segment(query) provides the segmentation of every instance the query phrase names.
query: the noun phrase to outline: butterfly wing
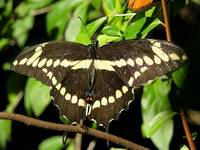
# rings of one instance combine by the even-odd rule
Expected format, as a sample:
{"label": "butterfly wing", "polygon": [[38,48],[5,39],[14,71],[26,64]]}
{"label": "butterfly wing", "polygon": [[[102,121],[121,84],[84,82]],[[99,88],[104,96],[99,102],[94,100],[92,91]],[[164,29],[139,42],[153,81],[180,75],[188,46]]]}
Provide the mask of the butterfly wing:
{"label": "butterfly wing", "polygon": [[59,82],[61,81],[74,65],[79,63],[81,60],[86,58],[88,54],[87,51],[87,47],[83,46],[83,45],[71,42],[48,42],[50,43],[45,43],[34,46],[26,49],[21,53],[17,56],[10,69],[16,72],[30,76],[35,78],[41,81],[45,84],[49,86],[54,86]]}
{"label": "butterfly wing", "polygon": [[[79,121],[82,117],[83,112],[84,108],[84,102],[81,100],[79,100],[79,103],[75,103],[76,101],[76,94],[80,98],[84,98],[84,94],[85,90],[83,89],[87,88],[88,77],[86,71],[87,70],[82,70],[81,74],[78,70],[73,69],[73,67],[79,64],[83,60],[87,58],[88,54],[88,50],[86,46],[77,43],[67,42],[51,42],[47,43],[41,44],[28,48],[17,56],[11,67],[11,69],[19,73],[36,78],[45,84],[52,87],[51,91],[51,95],[53,98],[56,105],[58,105],[60,112],[60,114],[70,118],[71,122],[75,121]],[[70,101],[73,96],[73,103]],[[80,108],[75,105],[80,104]]]}
{"label": "butterfly wing", "polygon": [[125,84],[120,77],[115,74],[115,72],[103,70],[97,70],[96,75],[96,83],[94,89],[95,96],[95,100],[93,104],[91,115],[91,118],[97,121],[97,123],[103,124],[106,128],[107,129],[108,129],[108,125],[110,121],[118,119],[121,110],[127,109],[128,105],[133,99],[133,97],[132,88],[126,86]]}
{"label": "butterfly wing", "polygon": [[100,48],[99,52],[102,60],[107,60],[108,65],[110,65],[118,76],[122,79],[127,86],[136,88],[145,84],[152,80],[153,80],[157,77],[164,75],[175,70],[185,63],[187,59],[187,55],[181,48],[174,44],[166,41],[160,40],[146,39],[144,40],[126,41],[108,44]]}

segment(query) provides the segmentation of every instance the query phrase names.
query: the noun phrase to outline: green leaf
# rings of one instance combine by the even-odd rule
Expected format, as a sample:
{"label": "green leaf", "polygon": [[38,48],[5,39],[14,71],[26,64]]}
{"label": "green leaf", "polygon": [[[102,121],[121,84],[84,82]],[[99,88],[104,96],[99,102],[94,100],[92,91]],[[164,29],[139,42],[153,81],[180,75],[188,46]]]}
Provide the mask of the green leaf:
{"label": "green leaf", "polygon": [[82,4],[77,7],[73,14],[72,18],[71,18],[66,30],[65,35],[66,42],[67,41],[75,41],[75,40],[77,36],[80,31],[82,23],[81,22],[79,18],[80,16],[82,20],[85,24],[87,15],[88,4],[87,2],[83,2]]}
{"label": "green leaf", "polygon": [[7,142],[10,140],[11,136],[11,128],[12,122],[9,120],[0,120],[0,132],[1,130],[0,135],[0,149],[6,149]]}
{"label": "green leaf", "polygon": [[51,11],[47,14],[46,21],[48,35],[49,34],[53,36],[57,39],[61,39],[63,37],[66,26],[68,22],[68,18],[70,14],[70,13],[76,5],[77,5],[83,0],[62,0],[57,2],[53,5]]}
{"label": "green leaf", "polygon": [[163,126],[164,123],[167,123],[165,122],[172,119],[172,117],[177,113],[170,111],[163,111],[159,113],[158,113],[151,121],[148,125],[147,129],[146,130],[146,137],[148,137],[148,138],[153,136],[154,133],[162,126]]}
{"label": "green leaf", "polygon": [[99,42],[99,46],[102,46],[110,42],[117,41],[118,41],[122,38],[120,37],[113,36],[103,35],[99,35],[97,39]]}
{"label": "green leaf", "polygon": [[99,10],[101,6],[101,0],[92,0],[91,3],[96,10],[96,11],[100,11]]}
{"label": "green leaf", "polygon": [[[6,108],[7,113],[8,112],[12,112],[11,113],[15,111],[15,109],[19,103],[23,96],[23,93],[21,89],[24,87],[24,82],[25,84],[24,78],[22,78],[19,74],[11,73],[8,78],[8,79],[7,83],[6,88],[8,92],[7,97],[8,95],[8,104]],[[14,85],[12,84],[15,83]]]}
{"label": "green leaf", "polygon": [[12,13],[13,5],[13,0],[8,0],[6,3],[4,13],[3,11],[4,16],[8,16]]}
{"label": "green leaf", "polygon": [[98,30],[96,29],[100,29],[99,28],[107,19],[107,17],[103,17],[101,18],[96,20],[92,22],[87,25],[86,24],[86,29],[82,27],[80,32],[77,37],[76,41],[83,44],[88,45],[91,43],[91,40],[87,32],[88,31],[91,36]]}
{"label": "green leaf", "polygon": [[2,65],[2,69],[5,71],[9,71],[10,69],[10,62],[6,62]]}
{"label": "green leaf", "polygon": [[0,8],[3,8],[5,4],[5,0],[1,0],[0,3]]}
{"label": "green leaf", "polygon": [[33,16],[26,16],[22,18],[17,20],[16,21],[13,26],[13,36],[17,42],[18,45],[22,47],[22,45],[23,47],[25,43],[28,36],[28,32],[33,26],[34,20]]}
{"label": "green leaf", "polygon": [[112,12],[115,8],[116,4],[116,0],[105,0],[105,1],[107,8],[111,10]]}
{"label": "green leaf", "polygon": [[64,144],[63,146],[62,140],[62,136],[53,136],[51,137],[50,137],[42,141],[39,145],[38,149],[41,150],[60,150],[64,148],[65,146]]}
{"label": "green leaf", "polygon": [[120,36],[121,37],[122,36],[121,33],[120,29],[115,26],[111,25],[104,27],[102,31],[103,33],[109,36]]}
{"label": "green leaf", "polygon": [[160,20],[156,18],[157,19],[152,20],[154,21],[150,23],[152,24],[150,24],[141,32],[142,36],[141,38],[145,38],[148,34],[148,33],[154,29],[156,27],[161,24],[161,21]]}
{"label": "green leaf", "polygon": [[139,19],[136,21],[132,23],[128,26],[127,27],[123,35],[124,36],[126,40],[131,39],[135,39],[137,38],[137,34],[140,33],[140,32],[146,21],[146,17],[141,17],[143,18]]}
{"label": "green leaf", "polygon": [[183,89],[183,87],[184,87],[187,76],[187,74],[189,66],[187,65],[185,65],[183,66],[174,72],[172,74],[172,78],[175,83],[176,84],[178,88]]}
{"label": "green leaf", "polygon": [[191,150],[185,145],[184,145],[179,149],[182,150]]}
{"label": "green leaf", "polygon": [[200,4],[200,0],[191,0],[194,2],[198,4]]}
{"label": "green leaf", "polygon": [[49,5],[53,0],[28,0],[26,1],[25,1],[21,3],[16,7],[15,12],[19,17],[23,17],[29,15],[34,15],[32,14],[36,13],[37,9],[39,9]]}
{"label": "green leaf", "polygon": [[0,41],[0,51],[6,46],[10,43],[11,40],[7,38],[1,38]]}
{"label": "green leaf", "polygon": [[156,8],[155,6],[153,7],[152,8],[147,10],[146,12],[145,10],[145,17],[152,17],[153,14]]}
{"label": "green leaf", "polygon": [[26,111],[30,114],[32,110],[33,112],[37,117],[41,115],[50,102],[50,92],[49,87],[48,87],[40,82],[32,78],[29,78],[25,87],[25,105]]}
{"label": "green leaf", "polygon": [[[171,107],[168,99],[168,95],[171,89],[171,80],[167,80],[163,81],[159,79],[158,79],[151,84],[144,87],[141,101],[142,109],[142,115],[143,119],[142,130],[143,135],[146,135],[147,130],[153,118],[158,114],[164,111],[171,111]],[[156,132],[152,135],[151,139],[153,143],[157,146],[158,149],[166,150],[169,149],[169,145],[173,134],[173,121],[172,119],[168,119],[162,126],[158,126],[159,124],[149,133],[153,133],[156,128]]]}

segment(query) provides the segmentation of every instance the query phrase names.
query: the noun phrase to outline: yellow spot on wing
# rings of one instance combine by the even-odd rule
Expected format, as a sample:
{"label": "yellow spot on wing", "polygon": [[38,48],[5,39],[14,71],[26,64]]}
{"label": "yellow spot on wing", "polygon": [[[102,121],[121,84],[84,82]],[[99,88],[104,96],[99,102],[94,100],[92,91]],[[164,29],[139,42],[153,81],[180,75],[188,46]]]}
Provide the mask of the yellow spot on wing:
{"label": "yellow spot on wing", "polygon": [[19,65],[22,65],[26,63],[28,59],[26,58],[22,58],[24,59],[20,60]]}
{"label": "yellow spot on wing", "polygon": [[18,64],[18,60],[15,60],[13,63],[14,67],[15,66]]}
{"label": "yellow spot on wing", "polygon": [[103,70],[111,71],[115,71],[115,70],[109,62],[110,61],[102,60],[94,60],[94,65],[96,69]]}
{"label": "yellow spot on wing", "polygon": [[79,69],[88,69],[89,68],[92,61],[91,59],[85,59],[87,60],[83,60],[78,63],[71,68],[72,69],[74,70]]}
{"label": "yellow spot on wing", "polygon": [[180,60],[180,58],[177,54],[173,53],[169,55],[172,60]]}
{"label": "yellow spot on wing", "polygon": [[164,61],[167,62],[169,61],[169,58],[167,54],[162,50],[161,49],[160,47],[152,46],[152,51],[159,57]]}
{"label": "yellow spot on wing", "polygon": [[120,90],[116,90],[115,96],[117,99],[122,97],[122,92]]}
{"label": "yellow spot on wing", "polygon": [[143,65],[143,60],[139,57],[137,57],[136,60],[135,60],[138,65],[141,66]]}
{"label": "yellow spot on wing", "polygon": [[78,99],[79,98],[75,95],[73,95],[71,99],[71,101],[73,104],[77,103]]}
{"label": "yellow spot on wing", "polygon": [[150,57],[146,56],[143,57],[143,58],[146,64],[149,65],[153,65],[154,62],[153,61]]}
{"label": "yellow spot on wing", "polygon": [[100,101],[98,100],[96,100],[93,105],[92,108],[93,109],[101,107],[100,106]]}
{"label": "yellow spot on wing", "polygon": [[113,96],[109,96],[108,100],[110,104],[111,103],[114,103],[115,102],[115,98]]}
{"label": "yellow spot on wing", "polygon": [[101,100],[101,104],[105,106],[107,105],[107,98],[105,97],[104,96]]}
{"label": "yellow spot on wing", "polygon": [[65,98],[65,100],[71,100],[71,94],[70,93],[66,93]]}

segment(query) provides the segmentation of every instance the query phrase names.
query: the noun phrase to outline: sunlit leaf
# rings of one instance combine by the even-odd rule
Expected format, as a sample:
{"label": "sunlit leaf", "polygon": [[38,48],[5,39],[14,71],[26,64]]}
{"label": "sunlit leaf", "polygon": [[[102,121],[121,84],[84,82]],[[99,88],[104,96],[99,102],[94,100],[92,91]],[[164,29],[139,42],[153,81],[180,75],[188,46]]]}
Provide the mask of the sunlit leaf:
{"label": "sunlit leaf", "polygon": [[137,38],[137,34],[140,33],[141,30],[146,21],[146,17],[142,17],[142,18],[137,20],[129,25],[126,29],[123,35],[127,41],[129,39],[133,39]]}
{"label": "sunlit leaf", "polygon": [[1,38],[0,41],[0,51],[7,45],[9,44],[10,40],[11,39],[5,38]]}
{"label": "sunlit leaf", "polygon": [[66,25],[67,25],[68,21],[69,14],[74,7],[79,4],[82,0],[67,0],[63,1],[59,1],[55,3],[52,7],[51,11],[47,14],[46,21],[46,26],[48,34],[49,34],[57,39],[61,39],[63,37]]}
{"label": "sunlit leaf", "polygon": [[186,77],[187,77],[188,65],[186,65],[180,68],[174,72],[172,74],[172,78],[175,83],[178,87],[178,88],[183,89],[184,85],[185,85]]}
{"label": "sunlit leaf", "polygon": [[[149,126],[155,116],[164,111],[171,111],[171,107],[168,99],[168,95],[171,89],[171,81],[165,80],[167,81],[163,81],[159,79],[149,85],[146,85],[143,90],[143,93],[141,101],[142,109],[142,115],[143,119],[142,130],[143,135],[145,136]],[[165,150],[169,149],[169,145],[173,134],[173,123],[172,119],[167,119],[167,121],[161,126],[159,126],[159,122],[154,128],[152,125],[152,129],[153,129],[151,133],[155,133],[151,136],[151,139],[158,149],[162,149]],[[153,131],[155,131],[156,128],[156,132]]]}
{"label": "sunlit leaf", "polygon": [[91,3],[98,12],[101,6],[101,0],[92,0]]}
{"label": "sunlit leaf", "polygon": [[152,16],[154,12],[156,7],[152,7],[152,8],[147,10],[146,12],[145,10],[145,17],[152,17]]}
{"label": "sunlit leaf", "polygon": [[49,87],[48,87],[44,85],[40,82],[32,78],[29,78],[26,85],[25,90],[25,105],[26,111],[30,114],[32,110],[33,112],[37,117],[41,115],[50,102],[50,92]]}
{"label": "sunlit leaf", "polygon": [[13,0],[8,0],[5,6],[5,8],[4,13],[3,11],[4,16],[8,16],[12,13],[13,5]]}
{"label": "sunlit leaf", "polygon": [[182,145],[184,146],[181,146],[180,150],[189,150],[189,149],[186,145]]}
{"label": "sunlit leaf", "polygon": [[[107,17],[103,17],[101,18],[96,20],[92,22],[87,25],[86,26],[86,30],[83,26],[81,29],[81,31],[78,35],[76,41],[83,44],[88,45],[91,43],[91,39],[90,39],[91,37],[89,36],[92,36],[97,30],[107,19]],[[89,31],[89,35],[88,33]]]}
{"label": "sunlit leaf", "polygon": [[112,12],[115,8],[116,2],[116,0],[105,0],[105,1],[107,8],[111,10]]}
{"label": "sunlit leaf", "polygon": [[6,149],[7,142],[10,140],[11,136],[11,128],[12,122],[9,120],[0,120],[0,149]]}
{"label": "sunlit leaf", "polygon": [[107,26],[103,28],[102,32],[107,35],[110,36],[122,36],[121,33],[120,29],[115,26],[109,25],[111,26]]}
{"label": "sunlit leaf", "polygon": [[145,38],[148,34],[148,33],[154,29],[156,27],[161,24],[161,21],[160,20],[156,18],[157,19],[152,20],[154,21],[150,23],[152,24],[149,25],[141,32],[142,36],[141,38]]}
{"label": "sunlit leaf", "polygon": [[26,16],[21,19],[16,20],[16,21],[13,26],[13,36],[17,42],[18,45],[20,46],[24,46],[24,45],[26,41],[28,36],[28,32],[33,26],[34,20],[33,16],[29,16],[31,15],[27,16]]}
{"label": "sunlit leaf", "polygon": [[77,7],[73,14],[73,17],[71,18],[66,30],[65,35],[66,42],[67,41],[75,41],[75,40],[77,36],[80,31],[80,29],[82,25],[81,20],[80,21],[79,16],[85,24],[86,21],[87,13],[88,6],[88,3],[87,2],[83,2],[82,4]]}
{"label": "sunlit leaf", "polygon": [[39,145],[38,149],[41,150],[60,150],[64,148],[65,146],[64,144],[63,146],[62,140],[62,136],[53,136],[51,137],[50,137],[42,141]]}
{"label": "sunlit leaf", "polygon": [[32,12],[37,10],[35,9],[39,9],[41,8],[49,5],[53,0],[28,0],[26,1],[21,2],[17,7],[16,6],[15,12],[19,17],[23,17],[28,15],[32,15],[34,13]]}
{"label": "sunlit leaf", "polygon": [[173,118],[172,117],[177,113],[170,111],[163,111],[159,113],[151,120],[151,121],[148,125],[147,129],[146,130],[146,137],[150,137],[153,136],[154,133],[162,126],[163,126],[164,123],[169,120]]}
{"label": "sunlit leaf", "polygon": [[100,46],[110,43],[108,42],[118,41],[122,38],[120,37],[113,36],[103,35],[99,35],[97,39],[99,42],[99,46]]}

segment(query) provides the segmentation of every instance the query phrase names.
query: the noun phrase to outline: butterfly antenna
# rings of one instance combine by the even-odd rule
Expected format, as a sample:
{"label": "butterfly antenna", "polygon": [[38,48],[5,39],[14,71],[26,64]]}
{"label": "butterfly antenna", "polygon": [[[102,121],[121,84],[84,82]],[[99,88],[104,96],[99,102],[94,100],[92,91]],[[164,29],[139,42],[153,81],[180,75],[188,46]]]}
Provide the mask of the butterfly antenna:
{"label": "butterfly antenna", "polygon": [[82,18],[80,17],[78,17],[80,20],[84,29],[87,33],[90,38],[91,40],[92,38],[92,36],[91,35],[84,24]]}

